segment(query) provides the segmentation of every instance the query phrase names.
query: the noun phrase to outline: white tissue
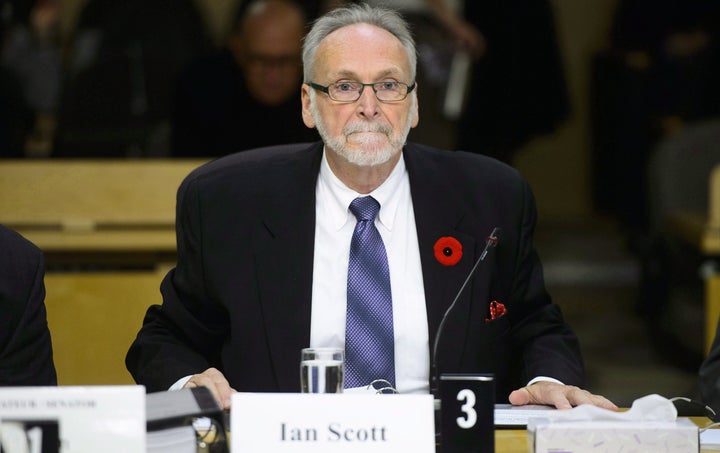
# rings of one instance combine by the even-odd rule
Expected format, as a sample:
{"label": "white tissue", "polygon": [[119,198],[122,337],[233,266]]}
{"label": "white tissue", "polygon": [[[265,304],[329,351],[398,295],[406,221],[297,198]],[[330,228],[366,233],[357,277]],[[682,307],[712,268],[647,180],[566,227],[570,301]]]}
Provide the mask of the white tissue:
{"label": "white tissue", "polygon": [[528,438],[532,453],[555,453],[559,452],[588,453],[615,453],[619,452],[648,453],[684,453],[700,451],[698,426],[686,417],[677,417],[677,410],[671,401],[655,393],[636,399],[628,411],[618,412],[589,405],[581,405],[569,410],[552,411],[542,418],[528,418]]}
{"label": "white tissue", "polygon": [[651,421],[656,422],[671,422],[676,420],[677,416],[677,410],[673,403],[668,399],[656,394],[651,394],[646,396],[636,399],[629,410],[621,412],[614,411],[587,404],[580,405],[568,410],[553,411],[543,415],[549,422],[592,421],[616,421],[639,422]]}

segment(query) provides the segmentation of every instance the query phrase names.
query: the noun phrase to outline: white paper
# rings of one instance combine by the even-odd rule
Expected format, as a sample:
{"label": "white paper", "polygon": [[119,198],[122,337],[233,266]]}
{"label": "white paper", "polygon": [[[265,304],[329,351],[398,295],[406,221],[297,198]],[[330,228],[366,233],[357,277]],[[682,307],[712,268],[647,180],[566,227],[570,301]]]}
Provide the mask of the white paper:
{"label": "white paper", "polygon": [[197,453],[198,449],[197,444],[197,436],[193,426],[180,426],[161,430],[149,432],[147,435],[147,453]]}
{"label": "white paper", "polygon": [[49,386],[47,387],[10,387],[0,388],[0,418],[6,422],[34,423],[43,422],[57,425],[61,446],[60,453],[82,453],[90,451],[108,453],[144,452],[146,445],[145,399],[145,388],[140,386]]}
{"label": "white paper", "polygon": [[532,405],[514,406],[510,404],[496,404],[494,410],[494,422],[495,426],[510,427],[526,427],[529,417],[547,417],[549,412],[557,411],[554,406],[538,405]]}
{"label": "white paper", "polygon": [[700,443],[702,448],[705,449],[720,450],[720,429],[708,429],[700,432]]}

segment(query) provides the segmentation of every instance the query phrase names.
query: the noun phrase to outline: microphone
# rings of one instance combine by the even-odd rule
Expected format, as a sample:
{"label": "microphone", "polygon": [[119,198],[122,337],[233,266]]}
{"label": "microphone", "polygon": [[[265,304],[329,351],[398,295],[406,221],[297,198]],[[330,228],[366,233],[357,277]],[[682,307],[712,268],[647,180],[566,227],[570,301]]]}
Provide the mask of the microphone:
{"label": "microphone", "polygon": [[495,227],[487,238],[484,249],[470,271],[451,304],[445,312],[438,327],[434,342],[431,359],[431,393],[436,399],[439,398],[438,389],[438,383],[439,377],[437,367],[437,354],[439,342],[446,322],[450,313],[455,306],[467,285],[473,276],[480,263],[484,260],[490,249],[497,246],[499,239],[501,228]]}

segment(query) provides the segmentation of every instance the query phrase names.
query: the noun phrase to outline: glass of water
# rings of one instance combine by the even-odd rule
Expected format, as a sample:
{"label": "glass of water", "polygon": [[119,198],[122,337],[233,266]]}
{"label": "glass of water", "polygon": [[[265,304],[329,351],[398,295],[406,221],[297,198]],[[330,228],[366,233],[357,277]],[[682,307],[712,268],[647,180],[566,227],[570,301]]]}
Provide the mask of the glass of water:
{"label": "glass of water", "polygon": [[304,393],[342,393],[344,384],[344,350],[340,348],[306,348],[301,351],[300,378],[301,376],[301,391]]}

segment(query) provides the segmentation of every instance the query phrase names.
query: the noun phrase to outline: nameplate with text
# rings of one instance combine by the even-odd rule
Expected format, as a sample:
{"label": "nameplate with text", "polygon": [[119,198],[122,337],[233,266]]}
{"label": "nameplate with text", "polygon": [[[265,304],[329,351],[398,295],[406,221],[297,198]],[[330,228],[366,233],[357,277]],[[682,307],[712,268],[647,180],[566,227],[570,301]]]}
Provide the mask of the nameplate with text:
{"label": "nameplate with text", "polygon": [[401,451],[417,453],[435,453],[435,436],[433,398],[430,394],[414,395],[390,394],[379,395],[369,394],[313,394],[291,393],[237,393],[232,395],[231,424],[231,441],[232,451],[241,451],[245,453],[265,453],[270,451],[327,453],[348,452],[395,453]]}
{"label": "nameplate with text", "polygon": [[5,447],[2,451],[14,451],[6,446],[11,444],[22,451],[40,451],[47,453],[99,452],[108,453],[144,452],[146,447],[145,390],[144,386],[82,386],[10,387],[0,388],[0,443]]}

